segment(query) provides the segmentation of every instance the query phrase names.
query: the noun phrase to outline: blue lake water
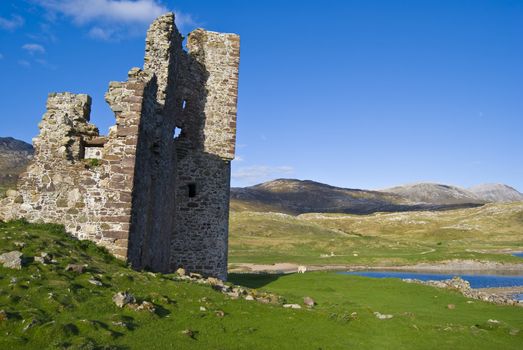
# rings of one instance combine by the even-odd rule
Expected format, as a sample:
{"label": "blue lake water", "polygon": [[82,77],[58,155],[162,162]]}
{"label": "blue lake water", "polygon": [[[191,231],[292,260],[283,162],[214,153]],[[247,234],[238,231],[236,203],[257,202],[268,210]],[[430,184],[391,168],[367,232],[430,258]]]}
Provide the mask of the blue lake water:
{"label": "blue lake water", "polygon": [[518,252],[520,253],[513,253],[512,255],[514,256],[523,258],[523,252]]}
{"label": "blue lake water", "polygon": [[523,275],[507,275],[485,274],[463,274],[459,273],[451,274],[441,274],[417,272],[378,271],[358,271],[356,272],[341,272],[341,274],[357,275],[361,276],[377,278],[383,278],[418,279],[423,281],[432,280],[441,280],[450,279],[456,275],[469,282],[472,288],[486,288],[523,286]]}

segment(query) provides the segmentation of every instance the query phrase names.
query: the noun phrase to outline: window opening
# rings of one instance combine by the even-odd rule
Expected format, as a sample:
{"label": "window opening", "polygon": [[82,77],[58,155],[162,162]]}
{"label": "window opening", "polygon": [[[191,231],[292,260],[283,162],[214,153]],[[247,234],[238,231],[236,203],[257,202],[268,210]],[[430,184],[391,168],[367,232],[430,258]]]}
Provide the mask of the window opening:
{"label": "window opening", "polygon": [[190,183],[189,185],[188,183],[188,188],[189,196],[190,198],[194,198],[196,195],[196,184],[194,183]]}
{"label": "window opening", "polygon": [[182,131],[182,129],[177,127],[175,127],[173,133],[173,139],[177,139],[180,135]]}

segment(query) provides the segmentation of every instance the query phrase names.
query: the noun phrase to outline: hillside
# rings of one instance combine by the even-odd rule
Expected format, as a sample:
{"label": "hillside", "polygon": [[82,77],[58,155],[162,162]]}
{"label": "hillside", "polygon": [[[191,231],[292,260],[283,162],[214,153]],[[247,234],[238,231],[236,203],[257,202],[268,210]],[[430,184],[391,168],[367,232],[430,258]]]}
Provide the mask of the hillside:
{"label": "hillside", "polygon": [[292,179],[279,179],[248,187],[231,189],[231,208],[235,211],[270,211],[294,214],[309,213],[313,212],[332,213],[368,214],[376,212],[392,212],[422,210],[433,210],[452,209],[458,207],[471,207],[480,205],[484,202],[475,199],[458,201],[430,201],[422,203],[415,203],[420,201],[414,201],[403,193],[396,193],[384,191],[375,191],[341,188],[307,180],[303,181]]}
{"label": "hillside", "polygon": [[246,212],[231,212],[229,253],[231,262],[240,263],[258,263],[269,264],[285,262],[326,265],[339,264],[378,266],[395,266],[458,260],[491,261],[503,263],[523,263],[522,259],[511,256],[510,252],[523,251],[522,233],[523,229],[523,202],[504,204],[488,204],[482,207],[442,211],[423,211],[392,213],[379,213],[367,215],[312,213],[295,216],[276,213]]}
{"label": "hillside", "polygon": [[428,183],[418,183],[420,184],[415,184],[399,186],[383,190],[385,192],[393,193],[413,202],[418,203],[427,203],[439,205],[446,204],[481,204],[486,202],[473,193],[458,187],[440,184]]}
{"label": "hillside", "polygon": [[523,201],[523,194],[511,187],[507,185],[503,184],[484,184],[476,186],[467,189],[482,200],[490,202],[512,202]]}
{"label": "hillside", "polygon": [[4,187],[4,189],[12,186],[15,184],[19,174],[24,170],[31,159],[34,151],[31,145],[19,140],[10,137],[4,138],[0,137],[0,193]]}
{"label": "hillside", "polygon": [[[0,223],[0,254],[15,250],[21,251],[25,260],[20,270],[0,267],[0,349],[83,349],[275,349],[407,349],[519,349],[523,340],[522,308],[499,306],[478,301],[471,302],[459,293],[388,279],[374,279],[330,273],[313,273],[286,275],[257,275],[231,274],[230,281],[256,290],[237,289],[240,297],[225,294],[211,287],[202,279],[181,279],[176,276],[133,271],[90,242],[75,240],[66,235],[61,227],[53,225],[32,225],[21,222]],[[111,300],[119,292],[127,292],[137,299],[120,308]],[[303,304],[305,295],[313,298],[317,305],[309,309]],[[280,296],[276,302],[266,301],[264,290]],[[301,309],[288,309],[281,306],[283,302],[301,305]],[[390,314],[393,318],[386,320],[378,319],[374,313]],[[42,262],[43,252],[48,253],[49,261]],[[449,309],[448,304],[454,305],[456,310]],[[72,271],[66,267],[74,263]]]}

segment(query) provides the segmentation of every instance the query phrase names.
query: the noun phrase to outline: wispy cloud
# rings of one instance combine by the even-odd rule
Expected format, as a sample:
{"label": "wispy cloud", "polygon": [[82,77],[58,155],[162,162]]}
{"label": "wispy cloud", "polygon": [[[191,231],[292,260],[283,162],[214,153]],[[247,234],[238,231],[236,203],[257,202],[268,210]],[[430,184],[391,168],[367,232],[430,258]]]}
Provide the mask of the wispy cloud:
{"label": "wispy cloud", "polygon": [[114,33],[114,31],[107,28],[104,29],[99,27],[95,27],[91,28],[88,34],[91,38],[102,40],[109,40],[113,37]]}
{"label": "wispy cloud", "polygon": [[58,39],[53,30],[51,25],[48,23],[40,23],[39,25],[38,32],[32,33],[27,34],[28,37],[35,41],[49,43],[55,43],[59,40]]}
{"label": "wispy cloud", "polygon": [[17,15],[12,15],[10,19],[2,17],[0,17],[0,28],[11,31],[23,26],[24,22],[25,22],[23,18]]}
{"label": "wispy cloud", "polygon": [[19,60],[18,63],[21,66],[26,68],[30,68],[31,67],[31,63],[26,60]]}
{"label": "wispy cloud", "polygon": [[294,168],[290,166],[274,166],[254,165],[256,166],[241,167],[233,171],[232,176],[233,180],[244,185],[249,185],[265,181],[279,177],[284,176],[290,175],[294,173]]}
{"label": "wispy cloud", "polygon": [[148,23],[163,13],[168,12],[167,8],[154,0],[119,0],[121,1],[113,0],[36,0],[39,4],[50,11],[62,14],[71,17],[77,24],[84,24],[96,21],[104,21],[111,22],[116,21],[130,23]]}
{"label": "wispy cloud", "polygon": [[175,21],[176,25],[181,32],[185,32],[186,30],[193,29],[190,27],[195,27],[198,25],[196,20],[193,18],[191,14],[187,14],[179,11],[174,11],[175,13]]}
{"label": "wispy cloud", "polygon": [[32,55],[37,54],[44,54],[45,52],[45,48],[41,45],[39,44],[30,43],[23,45],[22,48]]}
{"label": "wispy cloud", "polygon": [[[127,34],[143,33],[143,28],[159,16],[170,11],[167,7],[157,0],[33,0],[46,10],[48,18],[54,18],[58,15],[61,15],[72,20],[76,25],[83,26],[91,26],[88,33],[90,37],[103,40],[118,39]],[[176,15],[176,22],[179,28],[184,28],[196,25],[191,15],[175,11]]]}
{"label": "wispy cloud", "polygon": [[3,54],[0,53],[0,59],[3,59],[4,58]]}
{"label": "wispy cloud", "polygon": [[41,59],[35,59],[34,62],[39,64],[41,66],[46,69],[52,70],[56,70],[57,68],[57,66],[49,63],[47,60]]}

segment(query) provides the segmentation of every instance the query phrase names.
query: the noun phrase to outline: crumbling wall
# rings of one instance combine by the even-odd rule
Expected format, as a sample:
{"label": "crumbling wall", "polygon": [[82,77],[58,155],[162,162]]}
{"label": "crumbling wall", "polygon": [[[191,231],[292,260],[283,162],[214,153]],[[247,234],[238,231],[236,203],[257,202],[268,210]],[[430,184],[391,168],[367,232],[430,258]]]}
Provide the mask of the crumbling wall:
{"label": "crumbling wall", "polygon": [[116,116],[116,129],[111,133],[102,149],[102,160],[95,162],[84,158],[84,145],[91,143],[99,136],[96,127],[89,123],[91,100],[89,96],[68,93],[50,94],[47,103],[47,110],[40,124],[40,135],[33,140],[35,148],[35,159],[18,181],[17,193],[1,202],[0,219],[5,220],[23,217],[32,222],[50,222],[64,224],[68,232],[81,239],[88,239],[106,247],[119,258],[127,258],[128,240],[131,217],[132,195],[134,184],[135,155],[142,110],[150,110],[154,108],[156,87],[150,88],[152,77],[137,69],[129,71],[129,81],[124,83],[112,82],[106,97]]}
{"label": "crumbling wall", "polygon": [[133,207],[129,251],[129,260],[134,268],[166,272],[170,269],[170,245],[175,216],[175,202],[176,158],[173,146],[173,133],[177,117],[181,112],[181,99],[177,94],[181,79],[180,58],[183,57],[182,38],[175,26],[173,14],[167,14],[158,18],[150,27],[147,34],[144,64],[144,69],[156,77],[156,91],[155,104],[149,115],[143,121],[140,131],[136,162],[135,190],[133,194]]}
{"label": "crumbling wall", "polygon": [[18,184],[18,191],[3,201],[0,216],[1,220],[24,217],[31,221],[54,222],[63,223],[68,231],[80,238],[85,239],[100,240],[101,236],[97,236],[92,224],[100,219],[92,212],[102,208],[98,197],[92,193],[92,185],[99,181],[101,177],[100,169],[91,169],[81,160],[83,156],[82,143],[83,138],[99,136],[97,129],[89,123],[91,100],[89,96],[66,93],[48,95],[47,110],[39,124],[40,132],[39,136],[33,139],[35,154],[34,159],[26,171],[20,177]]}
{"label": "crumbling wall", "polygon": [[238,35],[209,32],[199,29],[189,35],[187,45],[189,52],[183,50],[181,36],[174,24],[174,13],[161,16],[152,24],[147,33],[144,69],[130,69],[127,82],[111,82],[105,98],[115,115],[116,123],[107,137],[100,137],[97,128],[89,123],[91,100],[88,96],[65,93],[48,95],[47,110],[40,125],[40,135],[34,139],[35,159],[18,183],[18,192],[10,192],[10,197],[0,202],[0,220],[24,217],[31,221],[63,223],[70,233],[81,239],[88,239],[106,247],[116,256],[128,259],[134,268],[166,272],[182,266],[190,271],[226,278],[227,270],[227,248],[230,172],[230,162],[234,157],[239,56],[239,39]]}
{"label": "crumbling wall", "polygon": [[119,256],[128,258],[131,222],[136,211],[136,207],[133,202],[137,193],[143,191],[143,187],[137,188],[137,179],[141,176],[137,171],[137,160],[138,146],[142,141],[142,134],[143,125],[148,123],[154,118],[156,105],[156,80],[154,76],[137,68],[132,68],[129,73],[129,80],[125,82],[111,82],[109,90],[105,97],[107,102],[115,114],[116,120],[116,127],[114,132],[110,133],[108,142],[104,147],[103,161],[105,172],[109,177],[100,184],[106,193],[106,199],[100,222],[103,236],[112,239],[111,249]]}
{"label": "crumbling wall", "polygon": [[176,224],[173,234],[171,268],[182,266],[189,270],[225,278],[227,273],[228,232],[230,176],[230,162],[234,157],[239,59],[239,39],[238,35],[209,32],[199,29],[189,35],[187,45],[189,51],[188,58],[188,66],[191,73],[185,84],[190,84],[189,94],[185,96],[186,103],[181,124],[182,132],[176,142],[177,151]]}

